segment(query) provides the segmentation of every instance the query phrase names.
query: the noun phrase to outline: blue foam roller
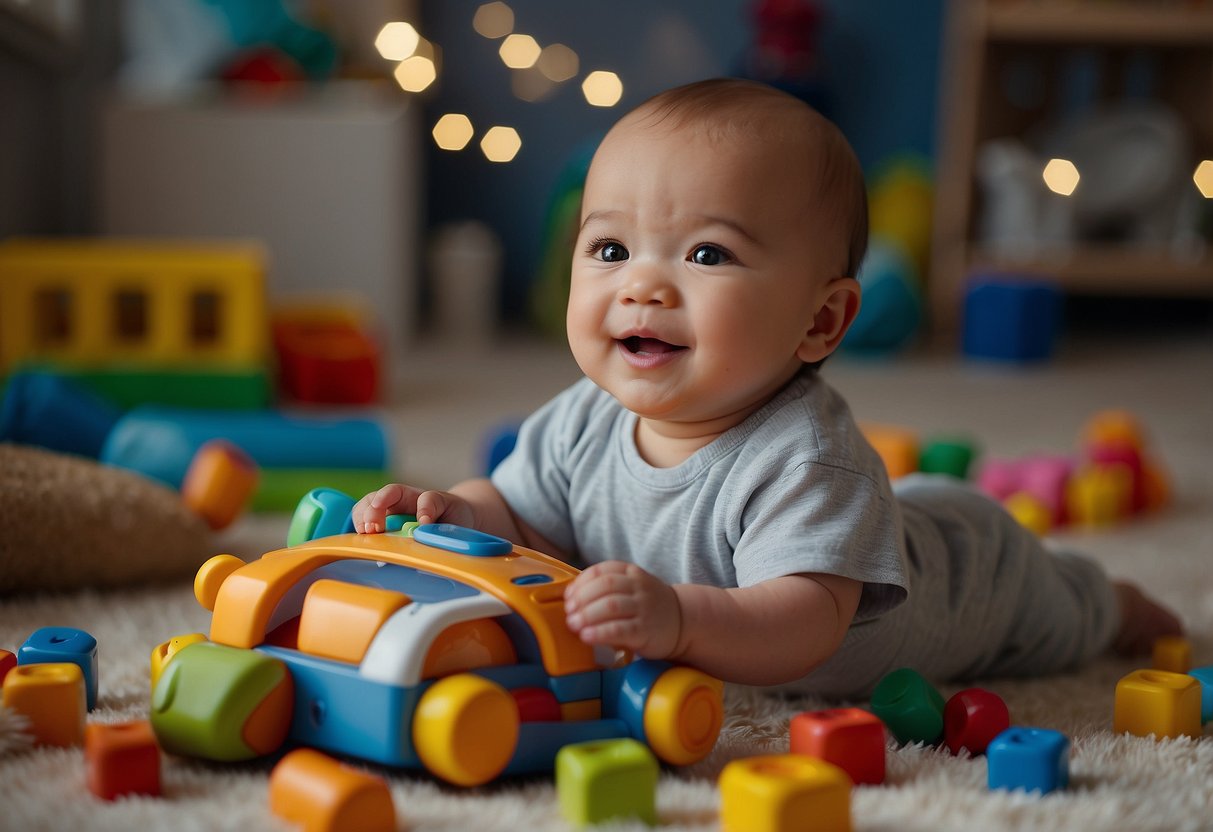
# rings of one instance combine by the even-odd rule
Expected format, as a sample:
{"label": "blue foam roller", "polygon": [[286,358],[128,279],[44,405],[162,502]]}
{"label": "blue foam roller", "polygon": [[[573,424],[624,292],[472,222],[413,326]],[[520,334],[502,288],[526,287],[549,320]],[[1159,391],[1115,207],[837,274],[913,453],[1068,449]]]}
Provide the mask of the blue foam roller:
{"label": "blue foam roller", "polygon": [[0,405],[0,440],[44,447],[51,450],[97,458],[109,433],[120,417],[121,411],[112,404],[89,390],[54,373],[42,371],[24,371],[13,374],[8,380],[3,401]]}

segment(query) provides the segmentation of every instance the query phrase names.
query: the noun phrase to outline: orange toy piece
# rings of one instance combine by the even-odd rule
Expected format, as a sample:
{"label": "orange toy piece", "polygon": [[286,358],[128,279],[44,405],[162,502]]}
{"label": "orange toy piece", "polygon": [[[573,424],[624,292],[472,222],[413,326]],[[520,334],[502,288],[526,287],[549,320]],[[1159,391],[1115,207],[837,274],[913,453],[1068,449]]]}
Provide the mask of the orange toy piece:
{"label": "orange toy piece", "polygon": [[212,529],[226,528],[241,514],[256,488],[259,475],[258,467],[249,455],[232,443],[219,438],[205,443],[198,449],[184,477],[181,488],[182,499],[188,507],[205,520]]}
{"label": "orange toy piece", "polygon": [[1138,420],[1129,411],[1119,410],[1105,410],[1094,414],[1088,421],[1082,431],[1082,445],[1087,448],[1113,445],[1130,447],[1140,452],[1145,448],[1144,433]]}
{"label": "orange toy piece", "polygon": [[360,586],[333,580],[318,580],[308,590],[303,604],[297,639],[298,649],[306,653],[334,660],[357,664],[361,662],[372,639],[386,620],[394,613],[411,602],[409,597],[401,593],[374,587]]}
{"label": "orange toy piece", "polygon": [[340,763],[324,754],[308,749],[298,749],[284,756],[271,773],[269,783],[270,808],[273,813],[289,822],[301,825],[305,832],[335,832],[339,830],[358,830],[362,832],[389,832],[396,829],[395,811],[388,785],[380,778]]}
{"label": "orange toy piece", "polygon": [[1153,644],[1152,655],[1152,668],[1176,673],[1187,674],[1191,667],[1191,646],[1187,639],[1180,636],[1165,636],[1156,639]]}
{"label": "orange toy piece", "polygon": [[867,423],[861,423],[860,427],[864,436],[884,462],[890,479],[896,479],[919,470],[920,454],[918,438],[914,432],[900,427]]}
{"label": "orange toy piece", "polygon": [[841,768],[855,784],[879,784],[884,781],[886,769],[886,738],[884,723],[873,714],[858,708],[839,708],[797,714],[791,720],[789,729],[790,751],[823,760]]}
{"label": "orange toy piece", "polygon": [[149,722],[141,720],[116,724],[88,724],[85,734],[85,752],[88,788],[95,795],[106,800],[113,800],[120,796],[130,794],[159,795],[161,791],[160,778],[160,752]]}
{"label": "orange toy piece", "polygon": [[0,685],[2,685],[6,676],[10,670],[17,666],[17,658],[12,652],[5,650],[0,650]]}
{"label": "orange toy piece", "polygon": [[80,744],[83,739],[86,717],[86,693],[84,676],[80,667],[73,663],[41,663],[20,665],[10,670],[3,684],[3,702],[4,706],[24,715],[31,721],[35,743],[67,747]]}

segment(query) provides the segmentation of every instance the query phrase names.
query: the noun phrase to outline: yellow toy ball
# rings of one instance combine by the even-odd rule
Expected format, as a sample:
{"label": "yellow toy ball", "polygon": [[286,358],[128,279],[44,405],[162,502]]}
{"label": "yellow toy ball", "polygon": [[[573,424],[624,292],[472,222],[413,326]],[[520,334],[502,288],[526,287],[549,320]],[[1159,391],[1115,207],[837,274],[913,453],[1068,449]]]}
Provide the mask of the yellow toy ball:
{"label": "yellow toy ball", "polygon": [[897,243],[910,259],[918,274],[925,279],[929,271],[933,205],[933,188],[926,162],[912,157],[904,157],[892,161],[875,176],[869,195],[870,232],[873,237],[884,237]]}

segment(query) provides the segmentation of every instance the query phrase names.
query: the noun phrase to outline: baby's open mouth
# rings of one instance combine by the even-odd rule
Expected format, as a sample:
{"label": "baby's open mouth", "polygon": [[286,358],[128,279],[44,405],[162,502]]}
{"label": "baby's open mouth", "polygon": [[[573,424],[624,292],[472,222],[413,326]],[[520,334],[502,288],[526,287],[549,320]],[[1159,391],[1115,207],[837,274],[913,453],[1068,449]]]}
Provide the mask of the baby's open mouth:
{"label": "baby's open mouth", "polygon": [[634,354],[663,354],[687,349],[686,346],[673,344],[651,337],[630,336],[619,340],[622,345],[630,352]]}

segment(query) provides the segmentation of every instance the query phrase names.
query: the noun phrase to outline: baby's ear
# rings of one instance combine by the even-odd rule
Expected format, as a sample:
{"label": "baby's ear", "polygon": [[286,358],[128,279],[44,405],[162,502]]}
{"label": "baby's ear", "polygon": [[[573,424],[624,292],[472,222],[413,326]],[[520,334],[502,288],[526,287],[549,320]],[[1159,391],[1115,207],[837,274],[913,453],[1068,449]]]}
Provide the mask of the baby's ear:
{"label": "baby's ear", "polygon": [[815,363],[830,355],[839,345],[859,311],[861,296],[859,283],[853,277],[841,277],[828,282],[822,289],[823,296],[811,326],[806,332],[797,351],[798,358],[806,363]]}

